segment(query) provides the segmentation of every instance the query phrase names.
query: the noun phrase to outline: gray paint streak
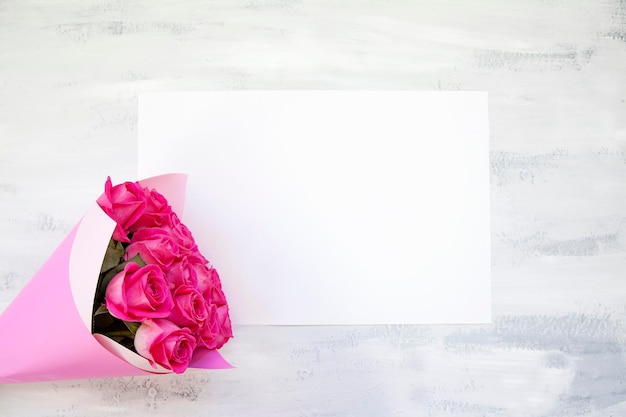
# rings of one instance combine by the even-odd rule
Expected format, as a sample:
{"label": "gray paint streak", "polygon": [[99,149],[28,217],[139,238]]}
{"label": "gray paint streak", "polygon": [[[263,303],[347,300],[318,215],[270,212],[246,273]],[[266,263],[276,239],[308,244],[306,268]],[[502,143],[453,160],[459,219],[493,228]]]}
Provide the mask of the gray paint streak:
{"label": "gray paint streak", "polygon": [[0,2],[0,312],[4,309],[82,215],[108,175],[119,181],[135,177],[137,93],[142,91],[228,89],[383,89],[488,90],[490,95],[493,292],[494,324],[483,326],[237,327],[235,340],[224,351],[239,368],[224,372],[191,371],[181,376],[127,378],[0,386],[0,415],[68,417],[91,416],[247,415],[252,416],[526,416],[601,417],[626,415],[625,309],[626,107],[626,0],[583,1],[531,0],[522,3],[442,1],[330,2],[220,0],[183,2],[67,0],[52,3],[25,0]]}

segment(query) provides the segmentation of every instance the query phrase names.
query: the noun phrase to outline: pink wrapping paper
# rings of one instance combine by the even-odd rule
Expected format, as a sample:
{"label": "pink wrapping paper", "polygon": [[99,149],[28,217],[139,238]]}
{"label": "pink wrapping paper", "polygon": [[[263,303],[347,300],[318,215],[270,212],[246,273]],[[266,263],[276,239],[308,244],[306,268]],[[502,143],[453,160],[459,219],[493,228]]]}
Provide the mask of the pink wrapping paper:
{"label": "pink wrapping paper", "polygon": [[[142,375],[172,372],[161,367],[154,369],[146,359],[103,336],[91,334],[91,317],[93,301],[99,272],[106,248],[116,225],[95,203],[21,292],[0,317],[0,383],[12,383]],[[175,212],[181,216],[183,212],[186,176],[182,174],[169,174],[140,181],[143,186],[154,188],[166,197]],[[196,350],[190,368],[219,369],[232,367],[216,350]]]}

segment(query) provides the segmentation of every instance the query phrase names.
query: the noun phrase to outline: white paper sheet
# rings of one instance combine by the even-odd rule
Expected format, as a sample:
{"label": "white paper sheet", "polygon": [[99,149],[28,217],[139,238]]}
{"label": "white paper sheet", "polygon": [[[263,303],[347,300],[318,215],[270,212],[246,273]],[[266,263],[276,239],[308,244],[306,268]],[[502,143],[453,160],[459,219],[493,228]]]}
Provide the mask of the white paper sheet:
{"label": "white paper sheet", "polygon": [[491,321],[489,181],[489,142],[487,96],[486,92],[330,91],[243,91],[235,92],[142,93],[139,99],[139,178],[171,172],[189,173],[184,223],[189,226],[205,256],[213,262],[221,276],[234,324],[313,325],[419,323],[483,323]]}

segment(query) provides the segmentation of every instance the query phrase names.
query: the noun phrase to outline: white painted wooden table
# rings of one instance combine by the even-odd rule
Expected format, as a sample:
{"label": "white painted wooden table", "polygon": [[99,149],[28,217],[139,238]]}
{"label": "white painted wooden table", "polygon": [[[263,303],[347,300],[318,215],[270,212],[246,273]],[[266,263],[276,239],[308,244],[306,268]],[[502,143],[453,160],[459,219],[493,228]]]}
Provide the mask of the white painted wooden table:
{"label": "white painted wooden table", "polygon": [[0,415],[5,416],[270,416],[626,416],[626,282],[626,80],[626,2],[618,0],[592,1],[531,0],[524,2],[481,1],[425,1],[302,2],[298,0],[157,2],[153,1],[0,1],[0,311],[4,310],[82,214],[110,174],[117,182],[136,177],[136,96],[141,91],[233,89],[365,89],[486,90],[490,93],[494,324],[482,326],[242,327],[224,353],[241,359],[236,370],[168,376],[74,381],[0,386]]}

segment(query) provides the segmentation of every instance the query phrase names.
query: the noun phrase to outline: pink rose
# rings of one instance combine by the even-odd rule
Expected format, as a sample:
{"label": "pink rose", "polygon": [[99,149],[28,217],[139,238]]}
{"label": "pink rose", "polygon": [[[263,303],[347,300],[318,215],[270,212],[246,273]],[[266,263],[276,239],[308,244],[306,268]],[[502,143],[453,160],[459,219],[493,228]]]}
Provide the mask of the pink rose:
{"label": "pink rose", "polygon": [[213,304],[209,306],[209,316],[204,326],[200,329],[198,342],[209,349],[220,349],[232,336],[232,328],[228,312],[228,306],[224,305],[219,307]]}
{"label": "pink rose", "polygon": [[155,265],[147,265],[143,267],[136,263],[130,262],[125,265],[124,270],[114,276],[106,288],[105,303],[111,315],[125,321],[139,322],[147,318],[164,318],[169,316],[174,304],[168,284],[162,271]]}
{"label": "pink rose", "polygon": [[208,265],[210,262],[201,254],[197,248],[196,248],[195,252],[191,252],[188,256],[188,257],[190,261],[191,262],[199,264]]}
{"label": "pink rose", "polygon": [[213,304],[209,304],[208,310],[208,318],[205,323],[200,329],[198,336],[198,343],[204,346],[209,349],[216,349],[218,338],[220,335],[220,329],[218,317],[217,312],[217,307]]}
{"label": "pink rose", "polygon": [[215,348],[220,348],[229,339],[233,337],[232,330],[232,326],[229,314],[229,309],[227,304],[217,307],[218,323],[220,327],[220,334],[222,338],[221,340],[218,340],[218,346]]}
{"label": "pink rose", "polygon": [[213,287],[208,291],[202,294],[208,303],[214,304],[220,307],[227,304],[226,298],[224,293],[222,289],[217,287]]}
{"label": "pink rose", "polygon": [[146,207],[146,200],[144,190],[138,183],[127,182],[113,187],[109,176],[105,184],[105,193],[96,201],[99,205],[108,216],[115,220],[117,224],[113,235],[113,239],[123,242],[128,242],[129,240],[127,235],[131,227],[140,217],[143,213]]}
{"label": "pink rose", "polygon": [[173,263],[166,273],[166,276],[171,290],[183,285],[190,285],[197,288],[198,283],[194,269],[190,268],[187,256],[182,256],[180,260]]}
{"label": "pink rose", "polygon": [[161,228],[169,226],[172,210],[165,197],[153,189],[151,190],[144,188],[144,190],[146,205],[144,212],[132,226],[130,231],[136,231],[145,228]]}
{"label": "pink rose", "polygon": [[187,255],[195,255],[200,258],[204,259],[199,252],[195,241],[190,230],[182,223],[176,214],[172,211],[170,218],[170,223],[168,229],[170,231],[173,238],[179,246],[181,252]]}
{"label": "pink rose", "polygon": [[216,269],[208,266],[201,263],[196,263],[192,260],[189,260],[190,267],[194,272],[197,280],[197,284],[198,288],[202,294],[206,294],[210,292],[214,287],[221,288],[221,282],[218,273]]}
{"label": "pink rose", "polygon": [[148,228],[137,231],[133,236],[130,243],[126,249],[124,260],[129,260],[139,254],[142,260],[148,264],[155,264],[165,271],[170,268],[174,262],[180,259],[179,247],[169,234],[167,230],[156,228]]}
{"label": "pink rose", "polygon": [[220,349],[232,336],[232,327],[229,315],[229,309],[226,298],[222,290],[221,285],[217,271],[213,268],[207,268],[208,274],[203,276],[201,286],[199,278],[199,288],[202,288],[202,294],[209,307],[209,314],[204,326],[200,328],[199,337],[199,343],[210,349]]}
{"label": "pink rose", "polygon": [[178,374],[183,373],[187,368],[197,344],[196,340],[189,328],[180,328],[170,321],[166,319],[147,319],[142,322],[137,331],[135,336],[134,343],[135,348],[140,355],[149,360],[152,365],[158,364]]}
{"label": "pink rose", "polygon": [[206,302],[201,293],[194,287],[188,285],[184,285],[177,288],[173,293],[174,306],[168,319],[178,326],[183,326],[188,327],[193,330],[196,330],[203,326],[208,317],[208,307]]}

